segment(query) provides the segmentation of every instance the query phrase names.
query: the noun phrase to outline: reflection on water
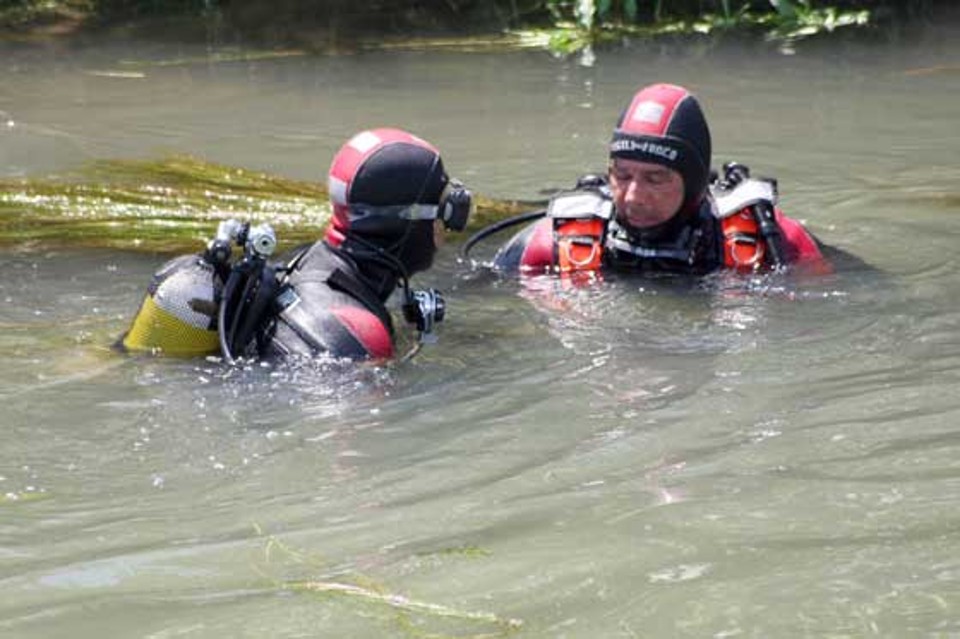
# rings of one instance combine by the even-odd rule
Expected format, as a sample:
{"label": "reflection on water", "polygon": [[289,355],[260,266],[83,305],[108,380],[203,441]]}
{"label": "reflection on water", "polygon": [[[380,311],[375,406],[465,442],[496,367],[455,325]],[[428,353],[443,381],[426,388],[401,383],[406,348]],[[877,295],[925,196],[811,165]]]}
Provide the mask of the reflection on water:
{"label": "reflection on water", "polygon": [[956,398],[960,354],[957,273],[953,239],[957,141],[951,138],[957,76],[905,74],[955,54],[955,44],[931,39],[922,46],[864,47],[781,56],[742,52],[600,51],[592,68],[538,54],[379,54],[210,64],[150,65],[192,52],[102,47],[65,56],[34,49],[2,52],[0,175],[11,176],[66,169],[88,158],[151,157],[161,148],[299,178],[317,179],[348,133],[379,123],[411,128],[440,145],[450,169],[489,196],[535,198],[539,189],[570,185],[578,173],[604,166],[603,147],[620,104],[638,84],[665,79],[692,85],[705,101],[720,161],[734,157],[780,179],[786,209],[806,221],[821,239],[866,261],[844,261],[830,277],[609,278],[585,288],[562,288],[549,279],[522,285],[458,263],[447,245],[435,270],[417,279],[444,290],[449,309],[438,343],[398,366],[345,368],[329,363],[231,368],[215,360],[182,361],[120,357],[108,347],[129,322],[150,275],[166,256],[6,247],[0,251],[0,393],[5,441],[0,460],[0,631],[5,637],[110,636],[578,637],[691,636],[948,636],[960,633],[954,584],[960,577],[952,516],[958,501]]}

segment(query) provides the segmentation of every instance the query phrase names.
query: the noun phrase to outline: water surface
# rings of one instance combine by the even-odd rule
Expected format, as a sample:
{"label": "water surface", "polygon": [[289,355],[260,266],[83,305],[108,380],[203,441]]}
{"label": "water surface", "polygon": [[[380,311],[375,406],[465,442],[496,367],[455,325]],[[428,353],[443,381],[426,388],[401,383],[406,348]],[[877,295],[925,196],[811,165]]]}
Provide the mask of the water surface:
{"label": "water surface", "polygon": [[957,74],[946,68],[959,54],[952,34],[930,30],[916,41],[807,47],[788,57],[761,46],[704,48],[636,47],[600,55],[592,68],[537,52],[494,54],[402,52],[213,63],[204,48],[167,45],[3,48],[0,57],[0,176],[13,177],[67,171],[91,159],[155,157],[170,151],[301,179],[320,179],[337,147],[355,130],[382,125],[406,127],[440,146],[449,170],[486,196],[533,199],[605,164],[604,145],[616,115],[637,87],[657,80],[686,84],[700,95],[714,131],[715,161],[737,159],[780,179],[784,207],[825,241],[865,260],[826,278],[609,279],[586,289],[557,289],[549,280],[523,286],[456,262],[456,245],[445,246],[436,269],[416,279],[444,290],[450,308],[439,341],[409,362],[387,368],[316,366],[227,368],[217,362],[118,357],[108,346],[130,319],[161,255],[12,246],[0,248],[0,392],[5,442],[0,457],[0,630],[4,637],[799,637],[942,637],[960,635],[960,555],[955,510],[960,502],[958,259]]}

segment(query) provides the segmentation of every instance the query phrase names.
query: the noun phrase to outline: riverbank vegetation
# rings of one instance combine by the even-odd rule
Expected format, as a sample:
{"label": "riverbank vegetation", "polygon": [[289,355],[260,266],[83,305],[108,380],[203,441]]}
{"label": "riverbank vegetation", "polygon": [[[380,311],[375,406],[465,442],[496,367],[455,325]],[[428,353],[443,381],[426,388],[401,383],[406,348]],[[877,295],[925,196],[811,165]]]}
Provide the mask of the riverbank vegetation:
{"label": "riverbank vegetation", "polygon": [[371,0],[363,4],[348,0],[223,0],[1,0],[0,5],[0,32],[43,34],[89,33],[93,30],[137,29],[142,33],[189,38],[209,37],[253,44],[291,45],[314,50],[344,50],[379,38],[385,45],[404,38],[431,36],[466,38],[480,35],[507,34],[560,53],[631,38],[700,34],[732,30],[748,30],[772,39],[796,39],[842,28],[897,23],[928,19],[940,8],[952,7],[954,0]]}

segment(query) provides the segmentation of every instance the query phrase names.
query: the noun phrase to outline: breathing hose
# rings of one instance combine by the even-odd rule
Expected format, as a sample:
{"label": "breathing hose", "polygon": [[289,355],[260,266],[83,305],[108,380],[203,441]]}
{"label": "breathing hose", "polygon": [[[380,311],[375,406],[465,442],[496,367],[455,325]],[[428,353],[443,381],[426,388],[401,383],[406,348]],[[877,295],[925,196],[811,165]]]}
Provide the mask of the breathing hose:
{"label": "breathing hose", "polygon": [[459,252],[459,258],[465,262],[469,257],[469,253],[476,244],[490,236],[508,228],[534,220],[541,218],[546,216],[546,210],[542,209],[516,215],[497,222],[486,227],[478,231],[474,234],[464,243]]}
{"label": "breathing hose", "polygon": [[771,266],[776,270],[785,264],[781,230],[775,218],[775,212],[772,206],[762,203],[757,203],[752,208],[761,235],[766,245],[770,257],[769,261]]}
{"label": "breathing hose", "polygon": [[[227,323],[228,307],[233,306],[232,301],[236,295],[236,291],[245,275],[240,268],[234,268],[231,272],[224,286],[222,297],[218,312],[218,317],[217,326],[221,352],[224,359],[228,364],[235,364],[235,359],[232,354],[231,333],[227,329]],[[237,314],[235,312],[230,314],[235,321]]]}
{"label": "breathing hose", "polygon": [[245,349],[273,300],[278,284],[274,268],[267,265],[267,257],[272,254],[276,246],[276,238],[271,226],[264,224],[252,228],[245,224],[233,223],[236,228],[231,227],[229,236],[245,247],[244,257],[233,266],[225,282],[217,317],[218,337],[223,358],[229,365],[236,362],[234,351]]}

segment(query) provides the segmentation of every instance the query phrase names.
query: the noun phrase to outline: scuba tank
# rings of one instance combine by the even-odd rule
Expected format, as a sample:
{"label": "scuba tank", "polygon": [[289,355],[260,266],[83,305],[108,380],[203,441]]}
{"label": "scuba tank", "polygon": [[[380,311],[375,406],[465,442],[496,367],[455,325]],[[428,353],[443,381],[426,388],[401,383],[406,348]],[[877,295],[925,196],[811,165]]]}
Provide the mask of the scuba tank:
{"label": "scuba tank", "polygon": [[189,357],[216,353],[219,347],[216,323],[219,292],[222,285],[215,268],[200,255],[184,255],[169,261],[153,276],[141,305],[129,329],[120,339],[118,346],[128,351],[143,352]]}
{"label": "scuba tank", "polygon": [[[274,269],[265,262],[277,244],[272,230],[267,224],[254,227],[231,219],[220,223],[216,235],[202,254],[181,256],[168,261],[153,277],[143,301],[128,330],[116,345],[124,350],[185,357],[212,355],[220,351],[228,361],[233,361],[233,354],[246,348],[275,291]],[[234,244],[245,247],[243,256],[232,265],[229,261]]]}

